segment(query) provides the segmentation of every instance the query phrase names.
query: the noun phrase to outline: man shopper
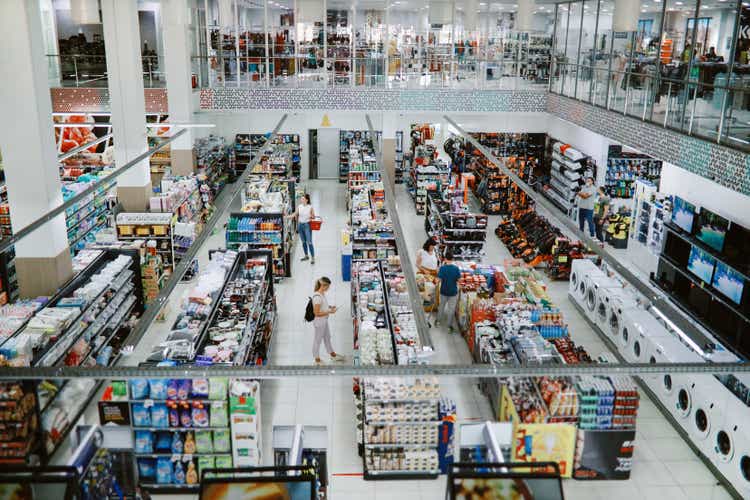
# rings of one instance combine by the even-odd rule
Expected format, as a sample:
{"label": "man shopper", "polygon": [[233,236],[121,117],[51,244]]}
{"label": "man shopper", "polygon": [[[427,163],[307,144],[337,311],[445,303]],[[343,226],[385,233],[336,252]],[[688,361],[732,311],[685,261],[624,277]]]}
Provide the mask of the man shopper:
{"label": "man shopper", "polygon": [[460,270],[453,262],[453,256],[449,249],[444,256],[443,263],[440,267],[437,275],[440,280],[440,299],[437,325],[447,316],[446,324],[450,333],[458,332],[456,320],[456,310],[458,295],[458,288],[457,283],[461,276]]}
{"label": "man shopper", "polygon": [[604,243],[603,231],[603,227],[609,216],[610,206],[611,201],[610,198],[605,191],[603,187],[599,187],[597,191],[598,195],[594,213],[594,220],[596,236],[601,243]]}
{"label": "man shopper", "polygon": [[584,223],[588,223],[589,233],[591,238],[595,238],[595,230],[593,218],[594,207],[596,199],[595,197],[596,193],[592,177],[586,177],[585,184],[576,195],[578,199],[578,208],[579,228],[582,233],[584,230]]}

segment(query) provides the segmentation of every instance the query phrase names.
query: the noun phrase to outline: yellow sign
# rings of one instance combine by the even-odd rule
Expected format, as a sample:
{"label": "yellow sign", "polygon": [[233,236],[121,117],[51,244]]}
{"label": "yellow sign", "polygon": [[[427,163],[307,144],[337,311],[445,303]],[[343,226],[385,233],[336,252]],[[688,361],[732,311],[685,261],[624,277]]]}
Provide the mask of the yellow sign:
{"label": "yellow sign", "polygon": [[327,114],[324,114],[321,124],[321,127],[329,127],[332,125],[328,115]]}
{"label": "yellow sign", "polygon": [[516,462],[556,462],[559,467],[561,476],[565,478],[571,477],[576,441],[576,429],[574,425],[561,423],[539,424],[528,424],[520,423],[514,430],[514,457]]}

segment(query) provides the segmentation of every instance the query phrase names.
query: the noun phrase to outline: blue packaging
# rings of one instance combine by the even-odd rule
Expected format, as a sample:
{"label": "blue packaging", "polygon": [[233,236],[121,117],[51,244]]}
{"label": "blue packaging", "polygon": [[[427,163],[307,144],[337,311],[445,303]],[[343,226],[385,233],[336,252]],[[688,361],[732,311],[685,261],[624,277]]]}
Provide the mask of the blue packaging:
{"label": "blue packaging", "polygon": [[148,398],[149,390],[149,382],[145,379],[133,379],[130,383],[131,398],[135,400],[140,400]]}
{"label": "blue packaging", "polygon": [[170,457],[158,457],[156,465],[156,482],[160,484],[171,484],[173,480],[172,467],[172,463]]}
{"label": "blue packaging", "polygon": [[151,427],[151,414],[149,410],[145,405],[141,404],[133,404],[132,409],[133,426],[138,427]]}
{"label": "blue packaging", "polygon": [[150,399],[159,400],[167,400],[167,379],[149,379],[149,385]]}
{"label": "blue packaging", "polygon": [[140,430],[135,432],[135,453],[154,453],[153,442],[153,434],[149,431],[144,431]]}
{"label": "blue packaging", "polygon": [[151,410],[151,426],[159,428],[168,428],[169,424],[168,416],[168,412],[167,408],[165,404],[154,404]]}
{"label": "blue packaging", "polygon": [[152,458],[138,458],[138,472],[140,481],[147,480],[153,480],[156,475],[155,460]]}

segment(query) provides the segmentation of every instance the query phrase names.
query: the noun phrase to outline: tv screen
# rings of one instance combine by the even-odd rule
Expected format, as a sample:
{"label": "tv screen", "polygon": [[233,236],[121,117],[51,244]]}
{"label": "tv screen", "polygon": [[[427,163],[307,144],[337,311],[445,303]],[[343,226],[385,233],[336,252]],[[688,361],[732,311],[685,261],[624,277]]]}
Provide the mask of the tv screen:
{"label": "tv screen", "polygon": [[717,261],[712,282],[712,286],[718,291],[738,305],[741,303],[745,280],[741,274],[721,261]]}
{"label": "tv screen", "polygon": [[706,209],[702,209],[699,215],[696,231],[696,237],[711,247],[720,252],[722,251],[729,224],[728,220]]}
{"label": "tv screen", "polygon": [[683,267],[687,266],[692,245],[689,242],[673,232],[667,232],[663,253],[671,259],[678,265]]}
{"label": "tv screen", "polygon": [[680,198],[675,196],[672,217],[672,222],[683,230],[689,233],[692,233],[694,218],[696,207],[692,204]]}
{"label": "tv screen", "polygon": [[200,499],[213,500],[313,500],[313,481],[255,481],[248,479],[244,481],[213,482],[209,484],[202,485]]}
{"label": "tv screen", "polygon": [[750,260],[745,257],[750,254],[750,229],[744,227],[734,222],[733,222],[727,233],[725,241],[723,253],[731,263],[733,263],[735,268],[742,271],[746,274],[750,273]]}
{"label": "tv screen", "polygon": [[715,258],[701,249],[695,246],[693,246],[690,253],[687,267],[689,271],[706,283],[711,283],[712,278],[715,265]]}

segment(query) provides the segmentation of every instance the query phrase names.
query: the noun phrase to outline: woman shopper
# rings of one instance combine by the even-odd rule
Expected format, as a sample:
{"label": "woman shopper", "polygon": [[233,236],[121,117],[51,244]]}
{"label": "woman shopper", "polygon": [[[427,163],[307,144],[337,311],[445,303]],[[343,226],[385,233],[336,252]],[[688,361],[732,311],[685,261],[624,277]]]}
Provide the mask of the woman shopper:
{"label": "woman shopper", "polygon": [[437,276],[438,264],[438,258],[436,254],[436,241],[430,237],[417,252],[416,259],[416,265],[419,272],[433,277]]}
{"label": "woman shopper", "polygon": [[321,342],[323,343],[332,360],[338,362],[345,362],[344,356],[336,353],[333,349],[331,341],[331,335],[328,320],[328,316],[335,313],[337,310],[336,306],[329,306],[326,295],[330,287],[331,281],[326,277],[322,277],[316,280],[312,299],[314,315],[313,323],[314,329],[314,337],[312,349],[315,365],[323,364],[320,357],[320,350]]}
{"label": "woman shopper", "polygon": [[310,195],[306,193],[302,195],[302,200],[295,211],[286,218],[297,218],[298,226],[298,232],[300,236],[305,256],[300,260],[305,261],[311,258],[311,264],[315,264],[315,255],[312,237],[312,232],[310,224],[311,219],[315,217],[315,213],[311,203]]}

